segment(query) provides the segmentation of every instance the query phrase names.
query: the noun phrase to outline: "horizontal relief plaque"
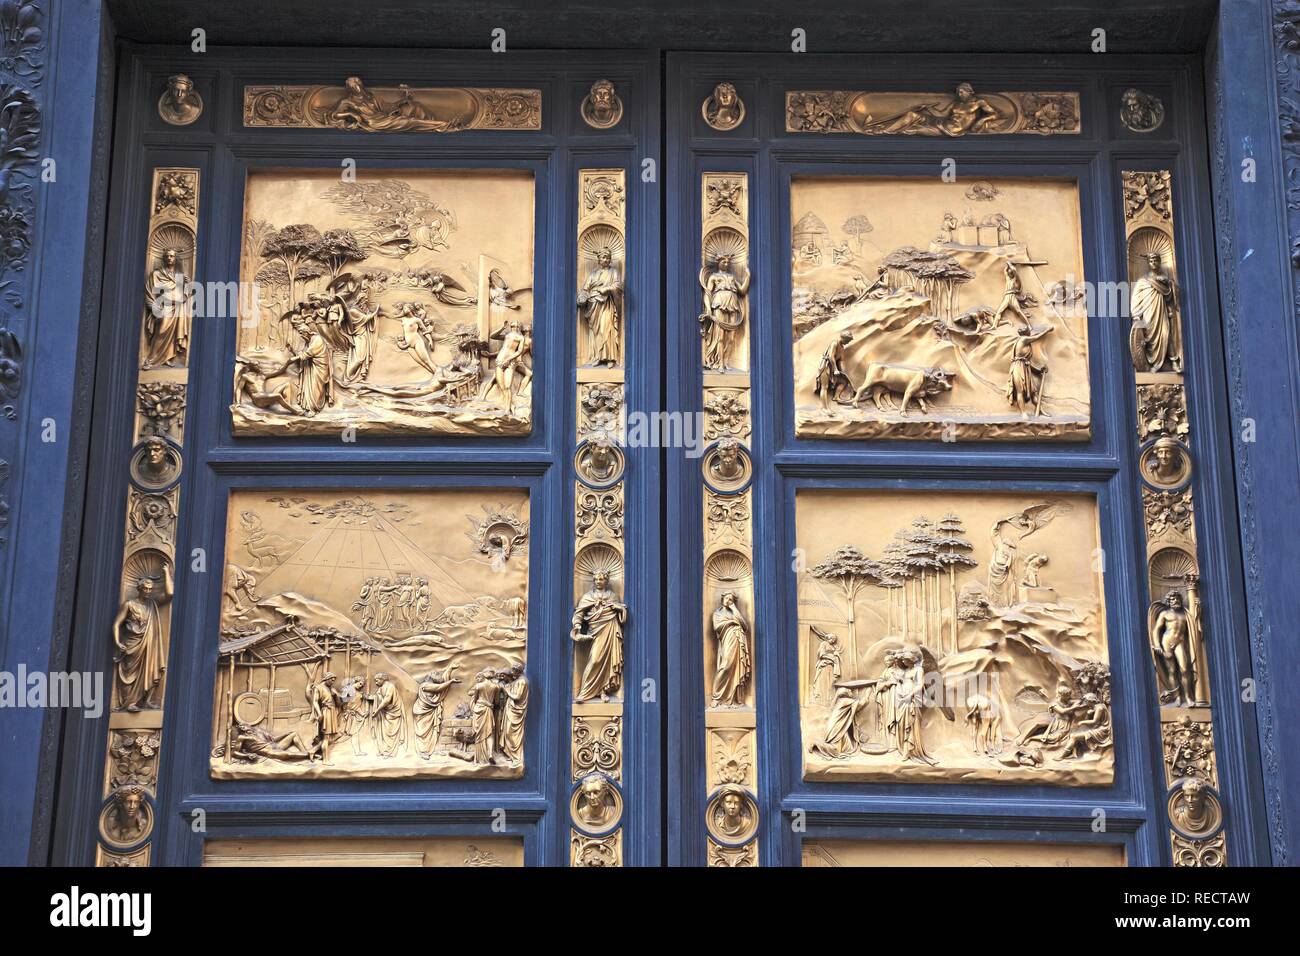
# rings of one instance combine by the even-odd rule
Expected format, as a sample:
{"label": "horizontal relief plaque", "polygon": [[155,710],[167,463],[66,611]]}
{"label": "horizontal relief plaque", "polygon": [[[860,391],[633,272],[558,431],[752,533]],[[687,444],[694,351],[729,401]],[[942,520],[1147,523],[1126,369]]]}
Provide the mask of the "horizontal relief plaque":
{"label": "horizontal relief plaque", "polygon": [[1019,493],[868,490],[803,490],[797,494],[797,543],[807,562],[798,579],[799,684],[805,780],[988,782],[1109,785],[1114,774],[1109,672],[1095,499],[1086,495],[1034,495]]}
{"label": "horizontal relief plaque", "polygon": [[802,847],[802,865],[806,867],[1070,867],[1125,866],[1125,847],[1115,844],[1059,844],[1031,842],[830,840],[806,841]]}
{"label": "horizontal relief plaque", "polygon": [[230,497],[216,679],[211,773],[215,777],[299,776],[340,778],[435,776],[520,777],[523,773],[523,740],[529,690],[525,670],[527,644],[528,496],[518,490],[262,490],[236,490]]}
{"label": "horizontal relief plaque", "polygon": [[505,170],[437,170],[360,173],[350,182],[334,171],[258,170],[247,177],[241,278],[257,296],[242,296],[231,418],[235,435],[336,435],[348,428],[379,434],[428,433],[519,436],[531,430],[534,225],[534,181],[531,173]]}
{"label": "horizontal relief plaque", "polygon": [[407,837],[398,838],[358,838],[354,837],[226,839],[206,841],[204,845],[203,867],[523,867],[524,856],[522,840],[502,837]]}
{"label": "horizontal relief plaque", "polygon": [[1087,322],[1078,191],[1075,181],[1051,179],[1002,179],[946,183],[937,178],[857,177],[799,177],[791,185],[792,316],[796,436],[843,439],[892,438],[945,440],[1086,439],[1090,433]]}

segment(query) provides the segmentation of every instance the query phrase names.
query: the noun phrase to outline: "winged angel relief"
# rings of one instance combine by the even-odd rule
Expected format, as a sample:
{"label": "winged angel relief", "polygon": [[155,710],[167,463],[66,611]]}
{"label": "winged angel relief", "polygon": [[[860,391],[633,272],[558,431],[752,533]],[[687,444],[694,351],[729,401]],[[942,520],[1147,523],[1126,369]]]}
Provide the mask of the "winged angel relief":
{"label": "winged angel relief", "polygon": [[[885,492],[802,492],[798,500],[799,541],[815,562],[801,576],[799,595],[801,697],[806,779],[1040,782],[1066,784],[1104,784],[1114,777],[1109,676],[1097,573],[1091,567],[1096,528],[1095,504],[1080,495],[1027,504],[1010,495],[908,494],[906,503]],[[896,523],[900,508],[914,506],[921,513],[899,528]],[[833,550],[821,542],[849,539]]]}
{"label": "winged angel relief", "polygon": [[389,433],[524,434],[531,428],[533,216],[533,183],[529,173],[445,171],[402,174],[402,178],[363,177],[344,183],[329,174],[269,172],[254,173],[249,179],[243,255],[243,279],[257,290],[254,313],[241,318],[232,410],[234,431],[245,434],[336,433],[350,427]]}

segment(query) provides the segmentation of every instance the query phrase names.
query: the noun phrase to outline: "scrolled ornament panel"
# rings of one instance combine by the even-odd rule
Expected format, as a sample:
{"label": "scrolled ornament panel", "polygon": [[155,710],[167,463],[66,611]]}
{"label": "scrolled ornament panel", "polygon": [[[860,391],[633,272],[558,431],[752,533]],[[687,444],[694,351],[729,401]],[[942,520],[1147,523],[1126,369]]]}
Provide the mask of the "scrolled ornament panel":
{"label": "scrolled ornament panel", "polygon": [[191,168],[156,168],[152,178],[136,393],[136,411],[129,471],[119,606],[112,625],[112,700],[100,812],[97,818],[97,866],[147,866],[151,861],[166,674],[171,632],[171,601],[174,593],[175,549],[190,354],[191,308],[199,203],[199,170]]}
{"label": "scrolled ornament panel", "polygon": [[580,169],[578,175],[576,330],[576,428],[574,458],[574,533],[573,610],[570,635],[573,654],[571,727],[570,866],[621,866],[623,862],[624,787],[623,722],[626,695],[625,646],[630,611],[624,602],[625,572],[624,514],[626,458],[624,453],[627,242],[626,177],[623,169]]}
{"label": "scrolled ornament panel", "polygon": [[749,447],[752,423],[749,299],[749,181],[746,173],[704,172],[701,178],[700,323],[705,449],[701,462],[703,489],[703,571],[701,616],[705,683],[705,723],[707,864],[713,868],[759,865],[759,812],[753,623],[756,619],[752,529],[753,499],[753,463]]}
{"label": "scrolled ornament panel", "polygon": [[1148,564],[1149,603],[1146,626],[1156,679],[1166,786],[1165,811],[1174,866],[1217,867],[1226,865],[1225,809],[1218,791],[1208,660],[1200,598],[1200,579],[1192,482],[1194,457],[1187,402],[1182,314],[1175,249],[1172,177],[1168,170],[1121,171],[1131,316],[1130,351],[1135,373],[1139,475]]}

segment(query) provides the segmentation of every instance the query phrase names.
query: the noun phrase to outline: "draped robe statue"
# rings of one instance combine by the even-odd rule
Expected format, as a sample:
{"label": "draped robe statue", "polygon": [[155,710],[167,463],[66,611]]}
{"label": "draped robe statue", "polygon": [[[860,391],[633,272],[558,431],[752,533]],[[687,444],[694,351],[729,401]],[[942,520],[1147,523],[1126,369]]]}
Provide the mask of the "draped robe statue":
{"label": "draped robe statue", "polygon": [[448,689],[456,682],[449,671],[445,679],[438,679],[434,674],[430,674],[418,684],[416,699],[412,707],[412,711],[417,750],[422,758],[430,759],[440,736],[442,726],[444,697]]}
{"label": "draped robe statue", "polygon": [[579,600],[572,619],[571,637],[576,642],[589,644],[588,655],[576,699],[582,701],[599,699],[606,700],[621,689],[623,662],[623,628],[627,615],[627,606],[618,601],[615,592],[609,588],[609,575],[605,572],[599,571],[594,574],[593,585]]}
{"label": "draped robe statue", "polygon": [[481,765],[492,764],[496,751],[496,710],[499,696],[502,690],[495,673],[490,669],[485,669],[478,674],[470,693],[470,708],[472,729],[474,734],[474,744],[473,763]]}
{"label": "draped robe statue", "polygon": [[579,308],[586,321],[588,348],[586,358],[586,364],[618,366],[621,362],[621,327],[623,307],[623,284],[617,268],[612,265],[612,255],[608,249],[602,249],[597,255],[597,266],[589,273],[579,296]]}
{"label": "draped robe statue", "polygon": [[145,707],[157,706],[154,695],[161,682],[166,666],[167,649],[160,606],[171,601],[174,588],[170,567],[165,567],[160,588],[154,578],[142,577],[137,584],[137,597],[124,600],[113,625],[116,654],[115,681],[119,708],[133,712]]}
{"label": "draped robe statue", "polygon": [[376,689],[375,698],[372,712],[379,755],[383,757],[390,757],[406,745],[406,730],[405,709],[396,686],[387,674],[379,673],[375,675]]}
{"label": "draped robe statue", "polygon": [[1160,255],[1153,252],[1145,255],[1149,270],[1132,285],[1130,308],[1133,325],[1130,343],[1137,371],[1167,371],[1182,372],[1182,351],[1176,291],[1172,279],[1163,267]]}
{"label": "draped robe statue", "polygon": [[712,625],[717,645],[717,651],[712,696],[713,706],[743,706],[745,690],[752,673],[748,626],[736,603],[736,595],[732,592],[727,592],[722,595],[719,607],[712,614]]}
{"label": "draped robe statue", "polygon": [[174,249],[166,249],[157,267],[150,272],[145,289],[147,312],[144,326],[145,356],[141,366],[146,369],[183,364],[188,349],[191,321],[191,308],[187,288],[191,279],[181,271],[180,253]]}
{"label": "draped robe statue", "polygon": [[745,297],[749,288],[750,276],[748,270],[741,267],[738,275],[732,272],[733,259],[729,256],[723,255],[718,258],[715,269],[711,272],[706,268],[701,271],[700,280],[704,294],[704,311],[699,318],[704,344],[704,366],[715,371],[729,368],[735,343],[745,320]]}
{"label": "draped robe statue", "polygon": [[529,687],[522,662],[516,664],[503,675],[506,682],[503,688],[500,720],[497,730],[499,751],[512,763],[522,762],[525,725],[529,694]]}
{"label": "draped robe statue", "polygon": [[314,415],[332,403],[333,397],[332,368],[332,350],[318,328],[300,318],[293,328],[307,341],[303,348],[292,353],[292,360],[298,363],[298,392],[296,402],[300,411],[305,415]]}

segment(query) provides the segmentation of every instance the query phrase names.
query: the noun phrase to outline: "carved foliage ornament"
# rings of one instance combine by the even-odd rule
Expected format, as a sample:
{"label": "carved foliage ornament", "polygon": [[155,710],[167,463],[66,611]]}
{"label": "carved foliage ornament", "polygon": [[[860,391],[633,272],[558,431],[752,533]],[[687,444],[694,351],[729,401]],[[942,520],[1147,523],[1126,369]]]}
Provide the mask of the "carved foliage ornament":
{"label": "carved foliage ornament", "polygon": [[1079,94],[1071,92],[1013,92],[977,93],[971,83],[960,83],[952,94],[850,91],[789,91],[786,95],[786,132],[926,135],[950,136],[1026,133],[1047,134],[1076,134],[1080,132]]}
{"label": "carved foliage ornament", "polygon": [[1172,217],[1171,177],[1168,169],[1158,171],[1124,171],[1122,178],[1124,209],[1125,219],[1132,219],[1147,206],[1159,219],[1168,220]]}
{"label": "carved foliage ornament", "polygon": [[1141,440],[1165,436],[1175,438],[1185,442],[1190,431],[1183,386],[1172,384],[1151,384],[1137,386],[1138,420],[1138,433]]}
{"label": "carved foliage ornament", "polygon": [[472,129],[536,130],[541,128],[541,91],[532,89],[458,88],[367,87],[360,77],[352,76],[341,86],[245,86],[243,112],[245,127],[307,127],[344,129],[366,132],[450,132]]}
{"label": "carved foliage ornament", "polygon": [[1143,488],[1142,493],[1144,514],[1149,537],[1158,537],[1172,531],[1187,536],[1191,533],[1193,509],[1191,489],[1185,489],[1178,491],[1159,491]]}
{"label": "carved foliage ornament", "polygon": [[182,428],[186,399],[186,384],[178,382],[153,381],[140,383],[137,387],[137,397],[138,411],[142,417],[141,428],[143,434],[163,436],[176,434]]}

